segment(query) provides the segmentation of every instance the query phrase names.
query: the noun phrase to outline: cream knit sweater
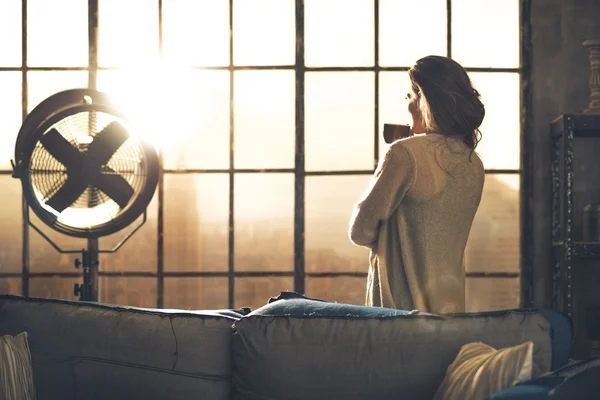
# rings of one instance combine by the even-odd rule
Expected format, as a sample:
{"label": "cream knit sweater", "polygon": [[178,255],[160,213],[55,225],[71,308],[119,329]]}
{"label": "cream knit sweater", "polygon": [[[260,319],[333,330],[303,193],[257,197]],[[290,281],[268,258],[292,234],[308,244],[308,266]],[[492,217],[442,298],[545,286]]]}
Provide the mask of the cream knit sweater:
{"label": "cream knit sweater", "polygon": [[385,156],[380,162],[369,187],[356,206],[351,220],[349,236],[352,242],[371,249],[366,300],[366,305],[439,313],[461,312],[465,310],[465,286],[464,253],[470,229],[481,198],[485,175],[483,164],[478,156],[459,140],[432,133],[399,140],[393,143]]}

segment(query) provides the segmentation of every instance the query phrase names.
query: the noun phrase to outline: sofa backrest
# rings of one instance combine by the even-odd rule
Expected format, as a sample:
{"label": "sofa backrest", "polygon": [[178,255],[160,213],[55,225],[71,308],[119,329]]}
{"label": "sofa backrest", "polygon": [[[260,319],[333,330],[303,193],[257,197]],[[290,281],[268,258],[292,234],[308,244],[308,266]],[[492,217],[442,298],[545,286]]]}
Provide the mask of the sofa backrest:
{"label": "sofa backrest", "polygon": [[[378,308],[343,305],[302,299],[276,301],[235,322],[233,345],[234,369],[233,382],[238,399],[327,399],[336,398],[353,399],[376,398],[380,400],[391,399],[431,399],[442,381],[447,369],[463,345],[471,342],[482,341],[496,348],[513,346],[529,340],[534,342],[534,367],[537,374],[547,372],[556,364],[565,364],[569,355],[572,332],[569,320],[562,315],[548,311],[520,310],[472,314],[458,314],[441,316]],[[557,339],[559,333],[564,337]]]}
{"label": "sofa backrest", "polygon": [[24,331],[28,332],[38,400],[113,399],[134,399],[202,398],[218,400],[230,400],[232,367],[231,344],[232,324],[243,315],[228,310],[213,311],[157,310],[54,300],[28,299],[10,296],[0,296],[0,334],[15,335]]}

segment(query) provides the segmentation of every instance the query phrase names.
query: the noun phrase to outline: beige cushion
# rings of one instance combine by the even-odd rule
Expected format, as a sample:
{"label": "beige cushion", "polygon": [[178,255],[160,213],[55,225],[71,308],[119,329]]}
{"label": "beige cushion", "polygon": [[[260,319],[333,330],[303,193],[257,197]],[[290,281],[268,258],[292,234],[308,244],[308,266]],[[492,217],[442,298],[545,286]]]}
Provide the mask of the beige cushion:
{"label": "beige cushion", "polygon": [[480,342],[472,343],[463,346],[453,363],[449,366],[445,377],[433,400],[481,400],[490,395],[520,383],[531,379],[533,363],[533,342],[529,341],[516,346],[497,350],[490,346]]}
{"label": "beige cushion", "polygon": [[0,337],[0,400],[36,400],[30,351],[27,338],[27,333],[23,332],[16,336],[6,335]]}

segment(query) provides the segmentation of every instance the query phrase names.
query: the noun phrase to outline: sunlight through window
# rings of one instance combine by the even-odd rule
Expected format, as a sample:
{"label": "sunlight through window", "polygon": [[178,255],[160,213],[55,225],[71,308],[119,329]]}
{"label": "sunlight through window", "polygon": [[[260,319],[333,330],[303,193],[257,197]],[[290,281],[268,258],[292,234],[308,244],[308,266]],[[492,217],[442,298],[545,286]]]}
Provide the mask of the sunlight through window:
{"label": "sunlight through window", "polygon": [[170,174],[165,176],[165,271],[200,271],[223,272],[228,270],[228,236],[227,227],[229,207],[228,203],[229,193],[229,176],[225,174]]}
{"label": "sunlight through window", "polygon": [[418,59],[428,55],[437,55],[446,56],[447,44],[447,23],[446,0],[438,0],[400,1],[394,0],[380,0],[379,13],[379,45],[380,51],[379,56],[380,66],[412,66]]}
{"label": "sunlight through window", "polygon": [[520,164],[520,119],[519,96],[519,73],[477,73],[473,72],[469,74],[474,85],[481,94],[481,98],[486,110],[485,118],[480,128],[482,135],[482,139],[476,150],[481,156],[486,169],[518,169]]}
{"label": "sunlight through window", "polygon": [[234,100],[235,122],[235,168],[293,168],[294,164],[295,138],[295,118],[294,105],[295,77],[293,71],[237,71],[234,76],[235,88]]}
{"label": "sunlight through window", "polygon": [[36,66],[77,67],[88,65],[88,9],[87,1],[75,0],[28,0],[27,4],[28,13],[27,17],[28,31],[28,66]]}
{"label": "sunlight through window", "polygon": [[20,72],[0,72],[0,102],[0,106],[2,109],[2,118],[0,118],[0,169],[11,169],[10,159],[14,160],[14,152],[16,140],[22,119],[22,107],[21,103],[22,81]]}
{"label": "sunlight through window", "polygon": [[127,116],[140,135],[149,140],[164,152],[166,168],[223,168],[228,166],[229,122],[229,77],[226,71],[200,71],[165,63],[157,62],[141,71],[136,69],[98,71],[98,89],[107,92],[118,106]]}
{"label": "sunlight through window", "polygon": [[305,0],[305,61],[307,66],[374,66],[374,2],[370,0]]}
{"label": "sunlight through window", "polygon": [[[306,261],[306,272],[336,272],[341,271],[364,272],[366,260],[368,260],[368,250],[354,245],[348,240],[349,211],[353,209],[355,202],[363,193],[370,183],[371,175],[356,175],[354,176],[311,176],[306,179],[306,245],[305,255]],[[359,300],[363,300],[364,292]],[[363,279],[363,290],[365,284]]]}
{"label": "sunlight through window", "polygon": [[374,142],[374,72],[310,72],[306,74],[305,111],[305,136],[306,170],[364,170],[374,168],[373,154]]}
{"label": "sunlight through window", "polygon": [[484,1],[478,0],[452,0],[453,9],[452,16],[452,44],[453,58],[466,67],[484,67],[507,68],[519,66],[519,0]]}
{"label": "sunlight through window", "polygon": [[229,65],[229,43],[230,39],[229,24],[229,0],[213,0],[209,1],[187,0],[163,0],[163,49],[165,57],[182,65],[197,66],[222,66]]}
{"label": "sunlight through window", "polygon": [[133,66],[143,67],[146,62],[155,60],[158,55],[159,44],[158,25],[158,8],[156,2],[145,0],[99,0],[98,9],[99,13],[98,42],[98,62],[102,67]]}
{"label": "sunlight through window", "polygon": [[293,65],[295,61],[295,8],[293,0],[234,0],[233,5],[234,65]]}
{"label": "sunlight through window", "polygon": [[[21,65],[22,33],[22,23],[21,6],[22,2],[19,0],[2,0],[0,3],[0,37],[3,38],[0,43],[0,67],[13,67]],[[3,39],[10,38],[10,40]]]}
{"label": "sunlight through window", "polygon": [[293,174],[237,174],[235,178],[234,210],[235,220],[235,259],[236,269],[240,271],[292,271],[294,264],[294,246],[293,242],[294,222],[294,179]]}

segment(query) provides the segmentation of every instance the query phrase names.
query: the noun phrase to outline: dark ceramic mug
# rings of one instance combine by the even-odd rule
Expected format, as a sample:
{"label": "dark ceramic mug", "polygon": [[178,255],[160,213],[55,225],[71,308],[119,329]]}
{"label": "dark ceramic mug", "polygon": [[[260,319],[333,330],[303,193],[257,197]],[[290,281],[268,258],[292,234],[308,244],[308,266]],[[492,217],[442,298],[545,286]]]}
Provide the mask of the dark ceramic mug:
{"label": "dark ceramic mug", "polygon": [[390,144],[396,140],[408,137],[410,136],[410,126],[408,125],[388,124],[384,124],[383,135],[386,143]]}

